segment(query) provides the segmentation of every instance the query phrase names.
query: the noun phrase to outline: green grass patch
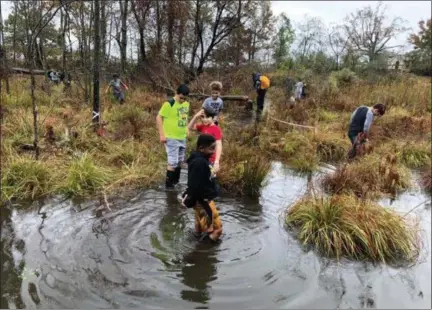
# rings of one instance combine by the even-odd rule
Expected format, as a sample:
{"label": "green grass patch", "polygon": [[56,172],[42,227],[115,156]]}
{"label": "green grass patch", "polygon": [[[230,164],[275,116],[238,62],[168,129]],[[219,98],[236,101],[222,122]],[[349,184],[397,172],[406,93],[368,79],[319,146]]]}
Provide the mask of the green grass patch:
{"label": "green grass patch", "polygon": [[85,197],[102,191],[104,186],[108,183],[112,176],[109,170],[100,166],[89,153],[85,153],[81,156],[73,158],[67,170],[67,174],[65,179],[65,183],[62,187],[61,191],[67,196],[78,197]]}
{"label": "green grass patch", "polygon": [[8,167],[3,171],[2,180],[2,201],[13,199],[23,200],[39,198],[48,194],[53,190],[54,186],[52,169],[42,162],[27,158],[17,156],[8,163]]}

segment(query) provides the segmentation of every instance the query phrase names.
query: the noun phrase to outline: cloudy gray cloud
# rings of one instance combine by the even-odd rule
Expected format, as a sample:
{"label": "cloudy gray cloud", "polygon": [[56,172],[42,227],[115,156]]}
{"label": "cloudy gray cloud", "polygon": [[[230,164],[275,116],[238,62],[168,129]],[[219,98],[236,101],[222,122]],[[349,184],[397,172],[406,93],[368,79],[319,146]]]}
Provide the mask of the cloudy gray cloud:
{"label": "cloudy gray cloud", "polygon": [[[277,15],[283,12],[292,20],[294,25],[302,21],[305,15],[313,17],[318,17],[327,25],[334,23],[341,23],[348,13],[354,12],[358,9],[369,5],[375,8],[379,1],[272,1],[273,14]],[[384,4],[388,7],[387,16],[390,20],[395,17],[400,17],[406,20],[406,26],[416,33],[418,30],[418,22],[423,19],[424,20],[431,18],[431,1],[385,1]],[[407,39],[409,32],[400,35],[390,43],[394,45],[405,45],[405,50],[413,48],[407,43]]]}

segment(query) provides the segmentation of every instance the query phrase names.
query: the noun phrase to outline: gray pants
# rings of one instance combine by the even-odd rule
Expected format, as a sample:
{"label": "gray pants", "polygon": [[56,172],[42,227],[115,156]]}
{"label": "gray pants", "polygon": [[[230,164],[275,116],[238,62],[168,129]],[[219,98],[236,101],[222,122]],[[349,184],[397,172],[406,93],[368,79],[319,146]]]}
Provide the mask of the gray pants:
{"label": "gray pants", "polygon": [[168,166],[169,166],[174,168],[179,166],[184,162],[185,158],[186,143],[186,139],[183,140],[171,139],[168,138],[165,144],[165,146],[167,154]]}

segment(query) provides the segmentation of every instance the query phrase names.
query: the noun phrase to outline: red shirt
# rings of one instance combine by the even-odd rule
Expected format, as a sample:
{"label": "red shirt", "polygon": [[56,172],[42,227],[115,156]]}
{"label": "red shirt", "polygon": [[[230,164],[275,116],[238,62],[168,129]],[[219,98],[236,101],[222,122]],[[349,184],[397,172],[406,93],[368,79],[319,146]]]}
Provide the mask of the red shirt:
{"label": "red shirt", "polygon": [[[217,140],[222,140],[222,132],[219,126],[212,124],[214,125],[207,125],[199,124],[201,125],[196,125],[196,130],[202,134],[207,134],[212,136]],[[216,153],[215,153],[210,157],[209,162],[212,164],[214,164],[216,157]]]}

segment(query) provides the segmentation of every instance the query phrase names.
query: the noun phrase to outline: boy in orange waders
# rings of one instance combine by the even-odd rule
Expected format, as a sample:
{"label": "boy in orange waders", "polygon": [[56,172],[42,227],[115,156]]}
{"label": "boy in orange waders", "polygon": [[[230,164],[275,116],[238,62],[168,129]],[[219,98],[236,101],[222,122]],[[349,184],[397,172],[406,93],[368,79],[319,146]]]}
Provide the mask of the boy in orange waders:
{"label": "boy in orange waders", "polygon": [[195,209],[195,232],[202,240],[208,237],[212,241],[217,241],[220,237],[222,233],[222,223],[214,202],[217,195],[215,185],[213,181],[213,173],[209,158],[215,153],[216,141],[213,136],[204,134],[198,137],[197,146],[197,150],[191,154],[187,161],[188,165],[188,187],[184,194],[182,204],[186,207]]}

